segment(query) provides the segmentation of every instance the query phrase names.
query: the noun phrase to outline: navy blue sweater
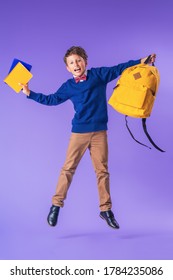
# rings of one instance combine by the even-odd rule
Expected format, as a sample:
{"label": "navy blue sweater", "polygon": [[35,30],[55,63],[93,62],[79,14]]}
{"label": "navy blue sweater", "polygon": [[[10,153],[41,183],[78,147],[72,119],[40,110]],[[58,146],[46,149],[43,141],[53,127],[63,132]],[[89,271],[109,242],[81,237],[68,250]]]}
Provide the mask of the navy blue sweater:
{"label": "navy blue sweater", "polygon": [[103,130],[107,130],[107,126],[108,118],[107,111],[106,88],[107,84],[118,77],[126,68],[140,63],[140,60],[131,60],[131,61],[117,65],[118,66],[108,67],[92,68],[87,71],[87,80],[82,82],[76,83],[74,78],[67,80],[54,94],[45,95],[41,93],[36,93],[31,91],[28,98],[45,105],[58,105],[64,102],[69,99],[71,100],[74,106],[75,113],[74,117],[72,121],[72,132],[79,133],[93,132]]}

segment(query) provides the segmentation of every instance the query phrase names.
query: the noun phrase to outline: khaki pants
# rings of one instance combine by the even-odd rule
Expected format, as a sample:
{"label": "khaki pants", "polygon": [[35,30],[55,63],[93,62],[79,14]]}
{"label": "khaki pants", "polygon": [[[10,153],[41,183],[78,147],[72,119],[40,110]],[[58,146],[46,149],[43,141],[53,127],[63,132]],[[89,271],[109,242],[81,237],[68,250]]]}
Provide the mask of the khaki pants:
{"label": "khaki pants", "polygon": [[82,157],[87,149],[89,149],[92,161],[95,171],[97,177],[97,181],[99,197],[100,210],[105,211],[110,210],[112,205],[111,203],[109,182],[108,163],[108,154],[107,135],[107,131],[98,131],[100,132],[80,133],[72,133],[71,136],[64,165],[61,171],[57,185],[56,192],[52,199],[52,205],[63,207],[64,205],[64,201],[67,195],[67,192],[72,181],[73,176],[78,165]]}

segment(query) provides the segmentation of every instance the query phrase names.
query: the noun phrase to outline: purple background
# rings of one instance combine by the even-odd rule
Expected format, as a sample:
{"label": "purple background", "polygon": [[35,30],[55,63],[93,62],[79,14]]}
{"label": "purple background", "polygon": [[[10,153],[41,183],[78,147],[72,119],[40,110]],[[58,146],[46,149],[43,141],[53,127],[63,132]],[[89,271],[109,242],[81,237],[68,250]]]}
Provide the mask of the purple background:
{"label": "purple background", "polygon": [[[173,4],[169,1],[107,0],[103,1],[95,0],[82,1],[76,0],[50,1],[36,0],[25,1],[19,0],[7,0],[0,3],[0,34],[1,38],[0,49],[0,128],[1,132],[0,141],[1,174],[0,179],[0,259],[173,259],[173,193],[172,184],[173,174],[172,167],[173,117],[172,110],[173,94],[172,61],[173,39],[172,35],[173,17]],[[77,170],[64,207],[61,211],[58,226],[54,228],[49,227],[46,220],[60,170],[63,164],[70,134],[73,107],[70,101],[56,107],[43,106],[27,99],[24,94],[16,94],[3,82],[13,59],[18,58],[32,65],[33,78],[30,83],[30,88],[37,92],[52,93],[71,75],[66,70],[63,60],[64,53],[71,45],[82,45],[89,55],[89,67],[110,66],[133,59],[144,57],[153,52],[157,54],[156,64],[160,72],[161,80],[157,99],[151,116],[148,120],[148,128],[153,138],[160,147],[166,150],[166,153],[160,153],[154,149],[150,150],[135,143],[130,137],[125,127],[124,117],[116,112],[109,106],[109,170],[111,174],[111,185],[113,204],[113,210],[121,228],[117,232],[107,227],[106,223],[99,218],[99,213],[96,180],[88,151],[84,156]],[[130,119],[130,125],[136,137],[147,144],[148,142],[143,133],[140,120]],[[111,95],[115,81],[108,85],[107,98]]]}

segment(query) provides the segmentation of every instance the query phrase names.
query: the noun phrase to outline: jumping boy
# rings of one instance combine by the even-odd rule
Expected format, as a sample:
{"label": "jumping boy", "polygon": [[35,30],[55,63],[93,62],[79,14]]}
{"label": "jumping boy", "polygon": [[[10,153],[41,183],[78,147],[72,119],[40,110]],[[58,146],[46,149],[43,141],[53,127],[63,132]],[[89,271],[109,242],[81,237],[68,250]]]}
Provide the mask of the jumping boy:
{"label": "jumping boy", "polygon": [[[61,171],[57,185],[55,194],[52,199],[52,204],[47,219],[50,226],[56,226],[60,208],[64,206],[64,202],[75,171],[82,157],[87,149],[89,149],[90,154],[97,178],[97,181],[99,197],[100,217],[106,221],[108,225],[114,229],[118,229],[119,225],[115,218],[111,209],[112,205],[109,182],[108,161],[107,125],[108,119],[107,111],[106,88],[107,84],[121,75],[122,71],[131,66],[144,62],[147,58],[129,61],[125,63],[118,64],[117,66],[109,67],[92,68],[87,71],[87,65],[88,57],[86,51],[82,48],[78,46],[74,46],[68,49],[64,57],[64,61],[67,69],[74,77],[65,82],[54,94],[46,95],[40,93],[36,93],[30,90],[27,85],[22,85],[23,91],[27,96],[28,98],[45,105],[58,105],[69,99],[71,100],[74,106],[75,114],[72,123],[72,131],[67,152],[66,159]],[[155,60],[155,54],[152,54],[149,63],[156,61]]]}

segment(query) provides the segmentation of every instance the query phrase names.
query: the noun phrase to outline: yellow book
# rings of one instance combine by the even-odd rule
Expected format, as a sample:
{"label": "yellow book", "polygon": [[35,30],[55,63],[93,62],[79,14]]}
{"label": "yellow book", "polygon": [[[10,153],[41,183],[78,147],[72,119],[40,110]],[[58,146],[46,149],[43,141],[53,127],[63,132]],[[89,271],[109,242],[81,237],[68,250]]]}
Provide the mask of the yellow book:
{"label": "yellow book", "polygon": [[28,72],[28,69],[21,64],[23,63],[18,62],[17,64],[7,76],[4,80],[4,82],[10,86],[16,93],[18,93],[22,90],[22,86],[19,85],[19,83],[24,84],[28,83],[29,81],[33,76],[29,70]]}

